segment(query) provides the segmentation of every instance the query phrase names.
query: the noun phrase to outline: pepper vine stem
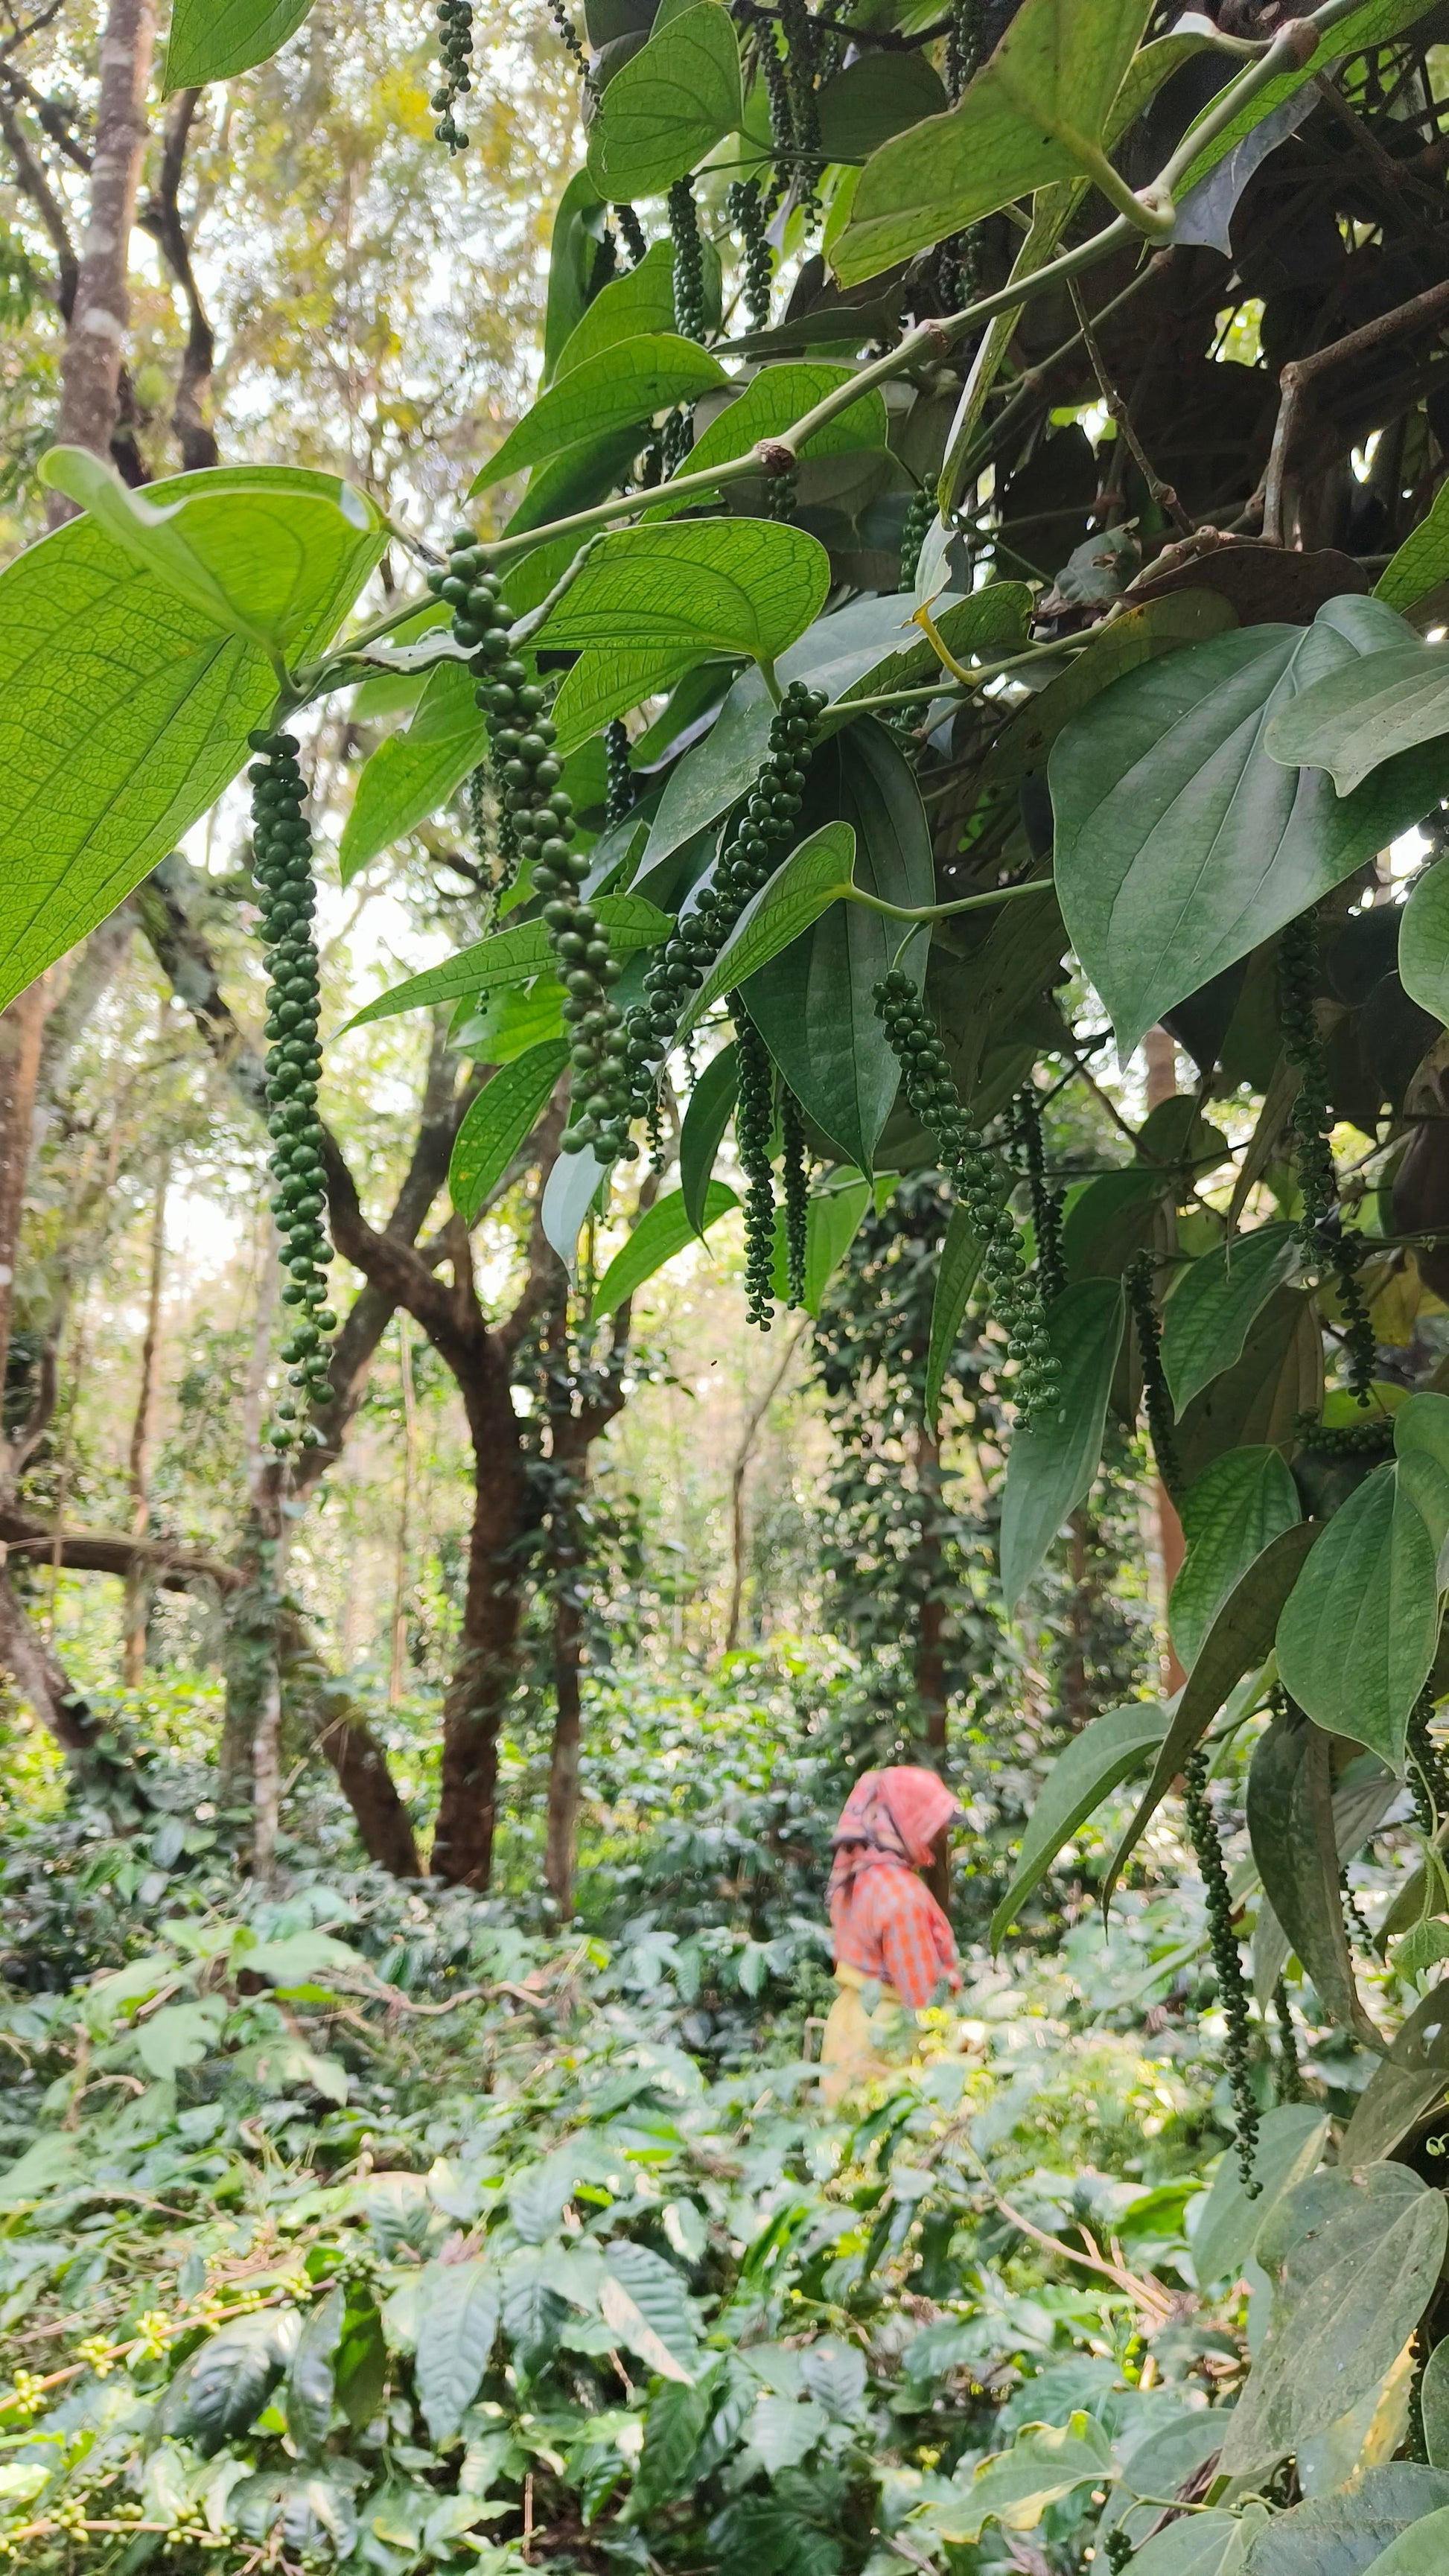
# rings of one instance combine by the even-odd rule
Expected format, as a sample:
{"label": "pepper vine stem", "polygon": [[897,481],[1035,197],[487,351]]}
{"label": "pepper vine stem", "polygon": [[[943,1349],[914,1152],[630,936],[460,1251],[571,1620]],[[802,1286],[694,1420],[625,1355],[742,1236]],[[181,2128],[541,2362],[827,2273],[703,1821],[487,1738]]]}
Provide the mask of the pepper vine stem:
{"label": "pepper vine stem", "polygon": [[[919,361],[940,358],[966,334],[1087,272],[1142,236],[1142,215],[1171,201],[1180,182],[1258,93],[1287,70],[1306,67],[1326,34],[1351,15],[1361,0],[1323,0],[1315,11],[1282,27],[1257,59],[1247,64],[1186,136],[1157,175],[1135,198],[1136,219],[1120,214],[1087,241],[947,317],[917,325],[888,354],[857,370],[766,445],[797,459],[808,442],[869,391],[904,374]],[[629,519],[659,503],[660,487],[649,487],[518,533],[480,542],[481,557],[492,570],[565,536],[582,536]],[[763,471],[758,447],[738,457],[670,480],[666,490],[672,503],[709,497]],[[295,676],[303,697],[313,695],[322,670],[363,645],[386,636],[429,602],[413,597],[350,637],[326,661]],[[1171,235],[1154,228],[1152,238],[1160,244]]]}

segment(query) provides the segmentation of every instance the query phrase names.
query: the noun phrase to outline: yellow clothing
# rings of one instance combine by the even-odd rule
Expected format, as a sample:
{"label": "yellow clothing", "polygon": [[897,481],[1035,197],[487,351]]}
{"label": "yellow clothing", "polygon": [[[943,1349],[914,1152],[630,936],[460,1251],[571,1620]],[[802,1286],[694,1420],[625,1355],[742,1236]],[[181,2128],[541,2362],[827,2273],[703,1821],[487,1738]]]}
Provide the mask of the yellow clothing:
{"label": "yellow clothing", "polygon": [[834,2111],[848,2095],[897,2070],[912,2055],[917,2037],[917,2015],[903,2005],[894,1988],[841,1962],[834,1971],[839,1991],[826,2021],[821,2050],[822,2078],[819,2097],[826,2111]]}

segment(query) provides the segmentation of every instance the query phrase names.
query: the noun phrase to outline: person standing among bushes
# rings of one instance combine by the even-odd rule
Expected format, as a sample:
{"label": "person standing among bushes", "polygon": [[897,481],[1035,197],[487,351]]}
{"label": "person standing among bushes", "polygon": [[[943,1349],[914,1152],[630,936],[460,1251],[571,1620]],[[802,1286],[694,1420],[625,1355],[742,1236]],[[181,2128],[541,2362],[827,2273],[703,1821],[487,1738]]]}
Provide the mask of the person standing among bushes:
{"label": "person standing among bushes", "polygon": [[919,1874],[931,1867],[962,1810],[936,1774],[922,1767],[897,1765],[864,1773],[847,1799],[832,1840],[834,1856],[828,1892],[837,1984],[841,1988],[827,2019],[822,2048],[822,2102],[831,2110],[849,2093],[900,2063],[915,2041],[917,2013],[961,1987],[961,1976],[953,1934],[945,1912]]}

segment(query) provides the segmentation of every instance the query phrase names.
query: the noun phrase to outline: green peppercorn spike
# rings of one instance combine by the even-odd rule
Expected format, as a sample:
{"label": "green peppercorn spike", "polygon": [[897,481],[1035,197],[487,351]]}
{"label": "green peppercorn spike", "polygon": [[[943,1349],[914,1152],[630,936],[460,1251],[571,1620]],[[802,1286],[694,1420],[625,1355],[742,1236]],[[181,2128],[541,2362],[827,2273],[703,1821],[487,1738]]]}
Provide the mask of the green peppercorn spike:
{"label": "green peppercorn spike", "polygon": [[1237,1939],[1233,1929],[1231,1893],[1215,1817],[1208,1791],[1209,1758],[1206,1748],[1199,1745],[1184,1768],[1185,1802],[1188,1829],[1204,1884],[1212,1956],[1217,1978],[1219,2000],[1227,2025],[1225,2055],[1235,2108],[1239,2165],[1246,2197],[1257,2198],[1262,2187],[1254,2171],[1259,2116],[1250,2073],[1248,1997]]}
{"label": "green peppercorn spike", "polygon": [[770,1145],[774,1119],[774,1064],[738,993],[730,995],[730,1007],[735,1026],[738,1079],[735,1131],[740,1163],[747,1182],[744,1213],[746,1301],[748,1318],[764,1333],[772,1328],[775,1232],[775,1200]]}

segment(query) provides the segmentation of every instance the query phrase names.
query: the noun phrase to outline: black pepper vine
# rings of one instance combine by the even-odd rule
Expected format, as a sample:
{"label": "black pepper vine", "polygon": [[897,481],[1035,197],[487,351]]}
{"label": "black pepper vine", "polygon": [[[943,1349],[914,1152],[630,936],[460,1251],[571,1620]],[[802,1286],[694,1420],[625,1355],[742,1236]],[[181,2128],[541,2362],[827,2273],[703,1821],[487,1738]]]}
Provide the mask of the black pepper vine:
{"label": "black pepper vine", "polygon": [[935,519],[937,507],[935,493],[924,487],[914,492],[907,506],[901,534],[899,589],[903,594],[913,591],[925,539]]}
{"label": "black pepper vine", "polygon": [[1038,1284],[1027,1270],[1019,1229],[1008,1205],[1001,1204],[993,1166],[981,1135],[961,1103],[943,1045],[922,995],[902,968],[896,967],[876,986],[872,997],[902,1071],[902,1085],[909,1108],[934,1139],[941,1168],[956,1187],[984,1250],[982,1268],[995,1314],[1017,1367],[1016,1397],[1021,1421],[1027,1425],[1056,1409],[1059,1395],[1059,1370],[1045,1327]]}
{"label": "black pepper vine", "polygon": [[604,813],[605,827],[609,828],[625,819],[633,806],[633,780],[629,756],[629,736],[627,726],[622,718],[614,718],[605,728],[606,770],[606,789]]}
{"label": "black pepper vine", "polygon": [[775,1195],[770,1149],[774,1118],[774,1067],[768,1052],[738,993],[729,996],[735,1029],[738,1077],[735,1129],[740,1164],[747,1183],[744,1217],[746,1309],[748,1317],[763,1333],[771,1330],[774,1312]]}
{"label": "black pepper vine", "polygon": [[560,784],[562,766],[554,752],[556,730],[544,712],[546,695],[511,649],[510,630],[515,617],[470,530],[459,529],[451,542],[447,570],[429,575],[430,587],[453,609],[453,639],[471,651],[477,703],[487,716],[493,771],[515,854],[531,868],[531,890],[544,899],[542,916],[565,991],[564,1016],[571,1026],[574,1110],[560,1146],[571,1153],[594,1144],[602,1160],[630,1156],[634,1150],[628,1134],[629,1098],[622,1014],[607,994],[620,972],[598,918],[578,891],[590,868],[587,856],[569,847],[574,835],[572,800]]}
{"label": "black pepper vine", "polygon": [[1305,2094],[1290,2001],[1285,1980],[1280,1976],[1274,1989],[1273,2007],[1279,2030],[1279,2045],[1275,2075],[1276,2096],[1279,2105],[1302,2102]]}
{"label": "black pepper vine", "polygon": [[1301,1079],[1291,1115],[1296,1143],[1295,1159],[1302,1209],[1295,1231],[1307,1256],[1333,1273],[1343,1314],[1349,1383],[1360,1406],[1370,1405],[1376,1363],[1375,1336],[1357,1275],[1363,1247],[1349,1230],[1330,1222],[1339,1192],[1330,1141],[1331,1120],[1327,1063],[1314,1007],[1318,978],[1318,935],[1315,917],[1308,912],[1286,926],[1280,937],[1278,960],[1279,1021],[1287,1059]]}
{"label": "black pepper vine", "polygon": [[773,273],[773,255],[767,238],[765,206],[757,180],[731,182],[727,201],[729,221],[740,237],[743,254],[743,294],[749,321],[756,332],[765,329],[769,324]]}
{"label": "black pepper vine", "polygon": [[283,731],[257,730],[247,738],[259,758],[252,768],[253,872],[263,896],[264,962],[268,970],[267,1091],[273,1207],[287,1277],[281,1292],[283,1303],[298,1312],[282,1351],[291,1392],[280,1400],[267,1440],[279,1452],[320,1445],[321,1433],[297,1416],[331,1395],[326,1340],[337,1324],[328,1306],[325,1270],[332,1255],[322,1221],[326,1190],[321,1127],[316,1107],[321,1058],[318,1042],[319,969],[312,924],[315,905],[310,828],[302,812],[305,791],[296,738]]}
{"label": "black pepper vine", "polygon": [[1209,1757],[1205,1746],[1198,1746],[1184,1767],[1185,1805],[1188,1829],[1204,1885],[1212,1957],[1227,2028],[1225,2057],[1235,2109],[1238,2160],[1246,2197],[1257,2198],[1262,2187],[1254,2172],[1259,2116],[1249,2066],[1249,2008],[1238,1943],[1233,1927],[1230,1888],[1208,1786]]}
{"label": "black pepper vine", "polygon": [[472,89],[473,10],[472,0],[438,0],[437,13],[441,80],[430,101],[439,118],[434,137],[447,145],[453,156],[468,146],[469,135],[458,127],[454,113],[458,98]]}
{"label": "black pepper vine", "polygon": [[1174,1408],[1161,1362],[1161,1330],[1154,1297],[1152,1255],[1145,1250],[1137,1254],[1125,1273],[1125,1286],[1136,1329],[1148,1423],[1158,1475],[1170,1498],[1176,1500],[1183,1490],[1184,1478],[1176,1441]]}
{"label": "black pepper vine", "polygon": [[766,753],[750,792],[695,909],[685,914],[644,977],[644,1000],[629,1013],[627,1060],[633,1085],[633,1107],[642,1114],[656,1088],[658,1071],[691,994],[699,988],[749,898],[762,887],[788,850],[802,805],[808,756],[827,699],[800,683],[790,683],[772,720]]}
{"label": "black pepper vine", "polygon": [[1045,1150],[1040,1104],[1034,1090],[1029,1085],[1020,1096],[1020,1116],[1031,1199],[1040,1291],[1043,1304],[1048,1306],[1067,1286],[1061,1239],[1062,1210],[1058,1194],[1050,1187],[1045,1170]]}
{"label": "black pepper vine", "polygon": [[787,1085],[782,1092],[781,1111],[783,1196],[784,1200],[786,1269],[786,1302],[791,1311],[800,1308],[805,1301],[809,1185],[803,1120],[800,1105]]}

